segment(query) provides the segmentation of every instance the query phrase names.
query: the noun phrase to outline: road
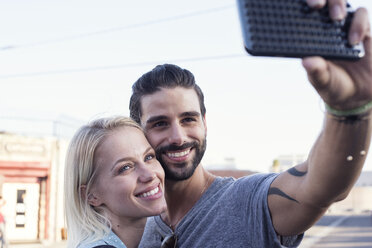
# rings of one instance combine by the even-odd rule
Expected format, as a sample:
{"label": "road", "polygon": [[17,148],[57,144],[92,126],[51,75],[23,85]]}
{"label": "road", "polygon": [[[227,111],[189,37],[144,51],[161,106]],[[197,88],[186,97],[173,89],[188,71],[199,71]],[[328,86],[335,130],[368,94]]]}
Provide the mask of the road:
{"label": "road", "polygon": [[368,248],[372,248],[372,218],[370,213],[351,213],[347,215],[326,215],[321,219],[310,229],[306,232],[304,240],[300,247],[301,248]]}

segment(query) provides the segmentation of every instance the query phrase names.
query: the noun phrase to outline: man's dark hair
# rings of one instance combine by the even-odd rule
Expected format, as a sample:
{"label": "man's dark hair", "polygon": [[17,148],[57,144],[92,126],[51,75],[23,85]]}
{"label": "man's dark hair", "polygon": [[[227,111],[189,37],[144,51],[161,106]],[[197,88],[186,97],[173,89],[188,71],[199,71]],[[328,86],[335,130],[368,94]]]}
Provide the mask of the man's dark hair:
{"label": "man's dark hair", "polygon": [[130,117],[137,122],[140,123],[140,119],[142,114],[141,109],[141,98],[145,95],[152,94],[162,88],[168,88],[183,87],[188,89],[193,88],[198,96],[200,107],[201,115],[205,117],[206,109],[204,103],[204,96],[201,89],[195,82],[194,75],[189,71],[172,64],[164,64],[157,66],[152,70],[144,74],[133,84],[132,89],[132,95],[130,99],[129,110],[130,108]]}

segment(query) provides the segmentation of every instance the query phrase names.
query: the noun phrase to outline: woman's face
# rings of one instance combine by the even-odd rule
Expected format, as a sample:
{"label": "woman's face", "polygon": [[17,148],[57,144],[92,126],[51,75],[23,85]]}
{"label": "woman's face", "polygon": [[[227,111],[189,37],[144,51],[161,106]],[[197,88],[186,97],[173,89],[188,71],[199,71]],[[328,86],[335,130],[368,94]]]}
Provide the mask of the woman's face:
{"label": "woman's face", "polygon": [[159,162],[156,160],[154,151],[148,142],[141,130],[133,127],[122,127],[114,131],[108,136],[98,148],[95,155],[95,163],[97,167],[97,179],[90,192],[93,195],[87,198],[90,204],[97,207],[103,207],[111,220],[115,218],[140,218],[159,214],[166,209],[166,204],[164,196],[164,172]]}

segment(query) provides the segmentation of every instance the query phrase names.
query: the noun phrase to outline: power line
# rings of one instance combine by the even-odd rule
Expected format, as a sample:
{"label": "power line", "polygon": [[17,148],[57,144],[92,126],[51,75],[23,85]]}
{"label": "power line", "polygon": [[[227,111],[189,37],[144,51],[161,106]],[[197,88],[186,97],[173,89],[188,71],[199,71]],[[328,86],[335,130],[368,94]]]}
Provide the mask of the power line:
{"label": "power line", "polygon": [[149,61],[134,63],[130,63],[118,65],[102,66],[92,67],[80,68],[76,68],[60,70],[44,71],[19,74],[0,75],[0,79],[19,78],[24,77],[28,77],[43,76],[57,74],[63,74],[76,73],[92,71],[101,71],[105,70],[118,69],[134,67],[138,67],[150,65],[154,65],[173,62],[171,63],[188,62],[192,61],[196,62],[198,61],[215,60],[228,59],[242,57],[246,57],[246,54],[242,53],[237,54],[229,54],[213,56],[208,56],[188,58],[174,59],[165,60],[159,61]]}
{"label": "power line", "polygon": [[40,46],[45,45],[64,42],[66,41],[78,39],[93,36],[122,31],[123,30],[132,29],[152,25],[172,21],[208,14],[223,11],[230,8],[235,7],[234,3],[229,5],[219,7],[202,10],[197,11],[175,16],[164,18],[157,19],[129,25],[101,30],[93,32],[82,33],[76,35],[68,36],[56,39],[35,42],[27,43],[19,45],[9,45],[0,47],[0,51],[12,50],[20,48]]}
{"label": "power line", "polygon": [[5,120],[11,121],[30,122],[48,123],[52,123],[60,125],[74,127],[74,128],[80,126],[83,121],[83,120],[72,119],[71,117],[64,117],[64,116],[53,118],[43,118],[41,117],[37,118],[33,117],[15,116],[0,116],[0,119]]}

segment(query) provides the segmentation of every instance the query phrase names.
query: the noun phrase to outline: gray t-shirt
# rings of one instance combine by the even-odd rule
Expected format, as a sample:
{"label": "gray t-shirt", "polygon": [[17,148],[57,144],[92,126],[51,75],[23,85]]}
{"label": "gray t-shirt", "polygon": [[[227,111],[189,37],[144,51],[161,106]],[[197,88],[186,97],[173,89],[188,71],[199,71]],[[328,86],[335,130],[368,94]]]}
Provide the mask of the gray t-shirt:
{"label": "gray t-shirt", "polygon": [[[303,234],[297,236],[285,237],[280,237],[280,241],[273,227],[267,201],[268,190],[272,182],[278,174],[255,174],[250,176],[238,179],[217,177],[213,183],[194,206],[180,222],[175,231],[178,238],[177,247],[185,247],[189,248],[200,247],[247,247],[256,248],[297,247],[303,238]],[[160,247],[161,243],[165,236],[172,234],[170,227],[158,216],[148,218],[148,219],[139,248]]]}

